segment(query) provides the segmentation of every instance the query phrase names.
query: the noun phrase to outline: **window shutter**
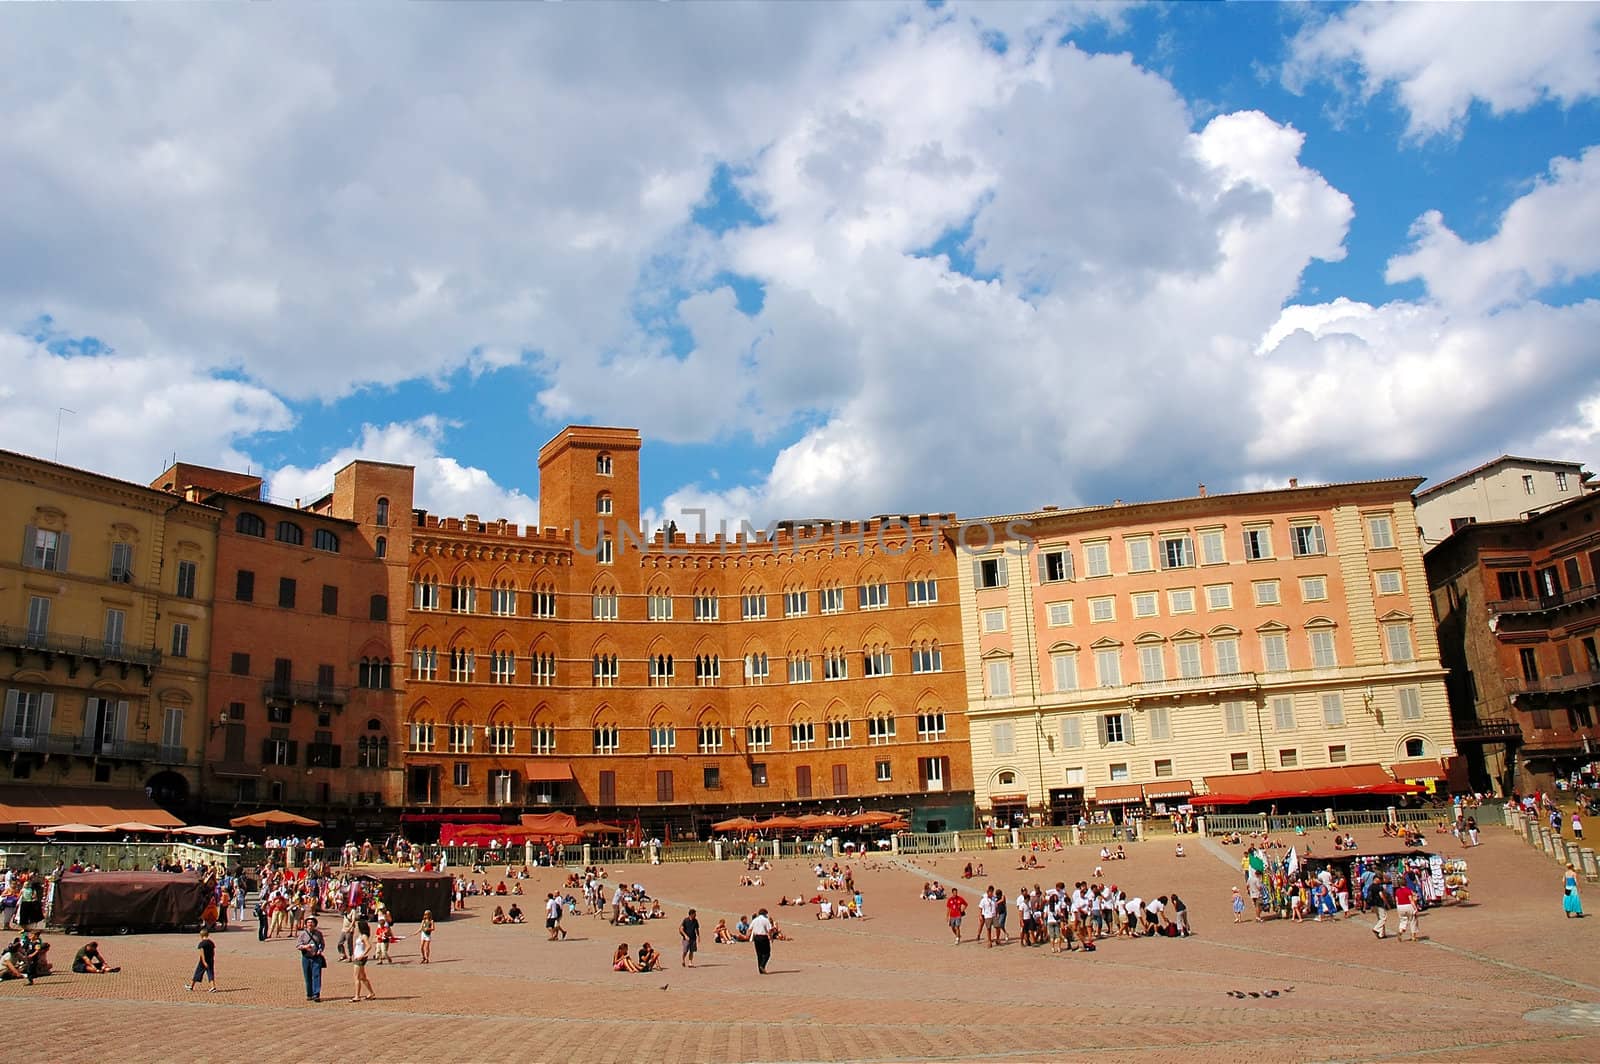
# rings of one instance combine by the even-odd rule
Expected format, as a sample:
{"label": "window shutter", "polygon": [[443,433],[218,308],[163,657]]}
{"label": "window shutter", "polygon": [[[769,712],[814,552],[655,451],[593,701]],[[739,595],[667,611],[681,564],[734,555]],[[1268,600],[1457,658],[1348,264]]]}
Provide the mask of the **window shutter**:
{"label": "window shutter", "polygon": [[1096,721],[1097,723],[1097,732],[1098,744],[1103,747],[1108,744],[1107,730],[1105,716],[1103,715],[1097,715]]}
{"label": "window shutter", "polygon": [[41,699],[41,708],[36,733],[40,738],[50,735],[52,724],[54,695],[50,693],[44,693]]}
{"label": "window shutter", "polygon": [[341,767],[342,759],[342,745],[335,744],[331,746],[331,754],[330,767],[337,769]]}
{"label": "window shutter", "polygon": [[36,544],[37,532],[36,526],[30,524],[24,527],[24,546],[22,554],[22,565],[26,568],[33,568],[34,554]]}
{"label": "window shutter", "polygon": [[1134,726],[1133,715],[1126,711],[1121,714],[1123,727],[1123,741],[1129,745],[1134,745]]}
{"label": "window shutter", "polygon": [[19,692],[14,689],[6,691],[3,714],[3,718],[0,718],[0,735],[10,736],[14,733],[19,701]]}
{"label": "window shutter", "polygon": [[64,532],[59,535],[57,551],[56,570],[63,572],[68,569],[69,559],[70,535]]}
{"label": "window shutter", "polygon": [[262,743],[261,764],[270,766],[273,762],[274,748],[272,739],[263,739]]}
{"label": "window shutter", "polygon": [[287,744],[287,751],[286,764],[290,766],[298,765],[298,741],[291,740]]}
{"label": "window shutter", "polygon": [[1046,560],[1047,552],[1039,549],[1035,548],[1036,566],[1036,583],[1042,584],[1047,581],[1047,569]]}
{"label": "window shutter", "polygon": [[1008,587],[1008,579],[1009,567],[1006,554],[1003,550],[997,561],[997,587]]}
{"label": "window shutter", "polygon": [[126,741],[127,737],[128,709],[130,704],[125,699],[116,704],[115,724],[112,730],[112,737],[117,741]]}
{"label": "window shutter", "polygon": [[972,566],[972,576],[974,588],[983,588],[982,564],[981,559],[974,559],[971,564]]}
{"label": "window shutter", "polygon": [[97,720],[101,711],[101,700],[95,697],[91,697],[86,700],[85,708],[83,738],[86,744],[94,740]]}

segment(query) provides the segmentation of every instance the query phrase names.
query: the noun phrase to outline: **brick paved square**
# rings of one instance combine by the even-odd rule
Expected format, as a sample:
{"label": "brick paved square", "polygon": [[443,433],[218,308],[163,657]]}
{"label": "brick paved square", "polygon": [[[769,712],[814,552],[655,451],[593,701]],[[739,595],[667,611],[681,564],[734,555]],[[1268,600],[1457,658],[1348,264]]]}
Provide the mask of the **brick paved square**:
{"label": "brick paved square", "polygon": [[[1228,904],[1239,852],[1187,836],[1188,857],[1177,859],[1170,839],[1140,843],[1106,869],[1109,879],[1146,897],[1178,889],[1190,907],[1195,938],[1106,941],[1094,955],[952,943],[940,904],[916,898],[921,881],[937,875],[975,894],[990,881],[1014,895],[1020,885],[1087,878],[1098,851],[1085,847],[1044,855],[1042,871],[1017,872],[1015,851],[900,858],[876,855],[854,863],[868,919],[819,923],[810,909],[775,908],[780,894],[815,894],[809,863],[782,861],[759,888],[740,887],[738,862],[613,867],[663,900],[670,918],[623,930],[591,917],[570,921],[571,939],[551,944],[540,925],[493,927],[485,899],[439,928],[432,966],[417,965],[414,926],[403,926],[395,964],[371,969],[379,1000],[351,1005],[349,967],[331,963],[321,1006],[304,1004],[296,955],[289,941],[258,943],[252,927],[218,935],[219,994],[185,993],[194,945],[190,935],[102,938],[104,951],[126,970],[118,977],[50,976],[33,987],[0,983],[0,1005],[12,1031],[63,1060],[214,1059],[218,1057],[591,1061],[1006,1060],[1600,1060],[1600,983],[1593,960],[1598,921],[1563,919],[1557,866],[1504,829],[1490,829],[1470,857],[1471,901],[1428,912],[1420,944],[1375,940],[1366,922],[1233,924]],[[751,947],[710,945],[715,920],[749,913],[767,905],[794,941],[777,943],[770,975],[758,978]],[[660,947],[671,970],[649,975],[612,974],[607,963],[617,941]],[[677,921],[692,903],[706,930],[698,968],[678,968]],[[561,882],[559,870],[544,870],[526,886],[528,911]],[[79,940],[53,934],[58,965],[64,968]],[[987,875],[968,884],[958,878],[967,859],[982,860]],[[1429,837],[1447,853],[1459,848],[1450,836]],[[1314,834],[1318,851],[1331,849],[1330,835]],[[1380,848],[1371,832],[1358,836],[1367,850]]]}

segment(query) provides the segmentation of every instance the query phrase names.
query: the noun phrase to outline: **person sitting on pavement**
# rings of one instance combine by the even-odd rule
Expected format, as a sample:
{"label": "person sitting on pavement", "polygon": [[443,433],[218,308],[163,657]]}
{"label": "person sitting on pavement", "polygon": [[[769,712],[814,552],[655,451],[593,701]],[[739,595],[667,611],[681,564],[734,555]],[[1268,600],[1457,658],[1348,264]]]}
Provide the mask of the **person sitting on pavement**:
{"label": "person sitting on pavement", "polygon": [[525,922],[525,915],[519,906],[513,903],[508,911],[506,915],[507,919],[506,922],[513,924],[520,924]]}
{"label": "person sitting on pavement", "polygon": [[491,923],[495,925],[499,925],[508,923],[508,918],[502,906],[496,906],[491,918]]}
{"label": "person sitting on pavement", "polygon": [[613,956],[613,971],[635,973],[641,970],[632,959],[626,942],[619,944]]}
{"label": "person sitting on pavement", "polygon": [[638,962],[638,970],[642,972],[661,971],[662,967],[660,955],[648,942],[644,942],[640,948]]}
{"label": "person sitting on pavement", "polygon": [[91,941],[79,949],[75,955],[72,964],[72,972],[79,974],[108,974],[120,972],[120,967],[111,967],[100,953],[98,941]]}
{"label": "person sitting on pavement", "polygon": [[740,942],[750,941],[751,937],[750,930],[750,921],[747,916],[741,915],[733,931],[733,939]]}

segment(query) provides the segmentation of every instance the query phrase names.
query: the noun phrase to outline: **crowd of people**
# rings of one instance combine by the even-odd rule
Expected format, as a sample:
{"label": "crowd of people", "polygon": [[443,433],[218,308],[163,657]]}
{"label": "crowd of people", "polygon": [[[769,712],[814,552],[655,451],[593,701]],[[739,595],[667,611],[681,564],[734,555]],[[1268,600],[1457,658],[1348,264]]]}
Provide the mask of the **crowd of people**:
{"label": "crowd of people", "polygon": [[[1008,911],[1015,908],[1017,920],[1015,941],[1023,947],[1048,947],[1051,952],[1095,951],[1097,941],[1110,937],[1187,937],[1192,934],[1186,903],[1174,892],[1147,900],[1120,890],[1116,885],[1079,880],[1069,888],[1063,880],[1044,888],[1038,883],[1020,888],[1012,900],[1000,889],[990,885],[977,899],[978,930],[970,940],[963,937],[963,926],[971,903],[954,888],[944,897],[947,920],[956,946],[965,941],[984,941],[989,948],[1008,945],[1013,939],[1008,926]],[[931,896],[925,885],[923,897]]]}

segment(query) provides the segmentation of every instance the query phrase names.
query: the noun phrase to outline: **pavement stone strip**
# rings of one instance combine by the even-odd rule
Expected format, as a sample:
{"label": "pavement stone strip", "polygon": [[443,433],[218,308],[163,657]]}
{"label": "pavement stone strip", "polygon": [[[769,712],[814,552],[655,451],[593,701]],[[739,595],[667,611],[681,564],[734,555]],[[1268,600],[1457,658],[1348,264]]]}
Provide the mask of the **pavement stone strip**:
{"label": "pavement stone strip", "polygon": [[[1016,850],[901,858],[874,854],[851,861],[867,919],[817,921],[814,906],[778,908],[778,899],[818,893],[808,861],[775,863],[761,887],[740,887],[740,862],[620,866],[610,870],[660,897],[668,918],[620,929],[599,918],[568,919],[570,938],[551,943],[540,924],[492,926],[493,899],[478,899],[437,929],[431,965],[418,965],[415,925],[400,925],[393,964],[369,968],[377,999],[355,1004],[350,966],[330,962],[321,1005],[306,1003],[293,941],[258,941],[253,923],[216,934],[218,994],[185,992],[196,946],[193,935],[102,936],[102,951],[122,974],[86,977],[65,972],[79,939],[52,933],[57,972],[34,984],[0,983],[0,1008],[10,1033],[52,1060],[203,1060],[268,1056],[276,1060],[629,1061],[1237,1061],[1600,1061],[1600,968],[1594,961],[1598,920],[1563,918],[1558,870],[1506,829],[1493,829],[1468,851],[1471,900],[1425,912],[1420,943],[1375,939],[1368,919],[1234,924],[1230,904],[1240,852],[1188,835],[1183,859],[1168,839],[1140,842],[1105,870],[1108,880],[1146,898],[1178,891],[1188,903],[1193,938],[1105,939],[1094,954],[1015,945],[989,949],[975,940],[978,895],[992,883],[1012,897],[1025,886],[1091,878],[1097,853],[1085,847],[1040,854],[1041,870],[1018,870]],[[759,978],[750,944],[713,945],[711,928],[766,906],[790,939],[775,943],[768,976]],[[956,948],[941,903],[919,898],[924,881],[954,883],[973,903]],[[667,961],[666,973],[611,972],[611,953],[624,940],[633,952],[649,940]],[[703,941],[695,969],[678,967],[678,923],[690,905],[698,909]],[[525,885],[524,909],[562,885],[565,869],[540,869]],[[1293,842],[1330,852],[1332,835],[1314,832]],[[1451,855],[1461,847],[1450,835],[1437,835],[1430,847]],[[1386,849],[1375,832],[1356,833],[1363,850]],[[983,878],[961,878],[967,860],[983,861]]]}

